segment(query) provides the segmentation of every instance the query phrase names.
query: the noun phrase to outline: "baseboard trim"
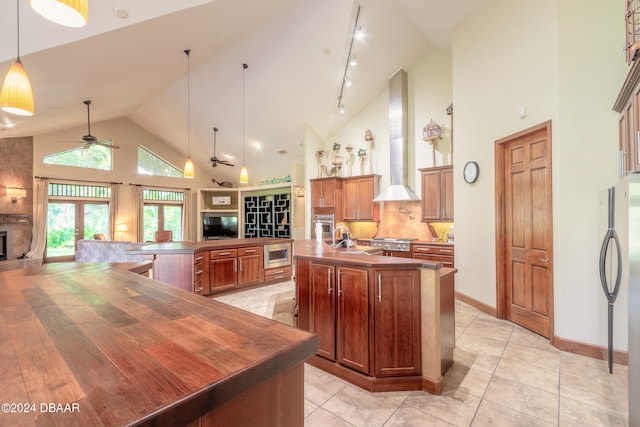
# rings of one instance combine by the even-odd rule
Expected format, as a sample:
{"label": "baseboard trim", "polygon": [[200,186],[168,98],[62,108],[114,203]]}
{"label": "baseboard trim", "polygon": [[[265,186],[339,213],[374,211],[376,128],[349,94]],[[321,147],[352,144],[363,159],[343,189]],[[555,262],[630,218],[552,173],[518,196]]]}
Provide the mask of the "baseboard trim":
{"label": "baseboard trim", "polygon": [[456,291],[455,294],[455,298],[491,316],[496,317],[497,313],[496,309],[486,304],[466,295]]}
{"label": "baseboard trim", "polygon": [[[608,352],[607,348],[597,345],[579,342],[563,338],[553,334],[552,340],[550,340],[550,344],[559,350],[579,355],[601,360],[608,360]],[[456,299],[469,305],[491,316],[496,317],[497,312],[495,308],[459,292],[455,292]],[[613,355],[613,359],[614,363],[622,365],[628,365],[628,352],[614,350]]]}

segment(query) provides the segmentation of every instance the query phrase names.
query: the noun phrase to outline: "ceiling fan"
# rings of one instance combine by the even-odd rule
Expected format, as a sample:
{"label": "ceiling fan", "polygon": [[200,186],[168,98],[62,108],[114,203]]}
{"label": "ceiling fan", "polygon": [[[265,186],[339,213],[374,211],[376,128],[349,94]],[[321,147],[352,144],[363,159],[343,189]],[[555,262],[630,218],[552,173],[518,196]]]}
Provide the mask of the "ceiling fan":
{"label": "ceiling fan", "polygon": [[216,137],[218,129],[217,127],[213,127],[214,134],[213,143],[213,155],[210,159],[209,161],[211,162],[212,167],[217,167],[218,163],[219,164],[230,166],[235,166],[229,162],[225,160],[218,159],[216,156]]}
{"label": "ceiling fan", "polygon": [[95,145],[103,146],[108,148],[117,149],[121,147],[112,144],[112,139],[99,141],[96,137],[91,134],[90,125],[90,108],[91,100],[86,100],[82,102],[87,106],[87,126],[88,130],[87,134],[81,137],[79,142],[85,144],[84,148],[88,149]]}

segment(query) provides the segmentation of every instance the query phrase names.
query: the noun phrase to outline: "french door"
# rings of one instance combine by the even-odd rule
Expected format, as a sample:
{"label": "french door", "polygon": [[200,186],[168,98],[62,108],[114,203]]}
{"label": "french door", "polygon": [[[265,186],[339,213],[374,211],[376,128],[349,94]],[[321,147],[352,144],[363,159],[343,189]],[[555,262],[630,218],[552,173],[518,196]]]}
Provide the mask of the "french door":
{"label": "french door", "polygon": [[96,233],[102,233],[106,236],[110,236],[109,221],[109,203],[104,201],[56,200],[50,200],[48,204],[47,219],[47,245],[44,259],[48,262],[65,261],[73,260],[76,250],[76,241],[82,239],[93,239]]}

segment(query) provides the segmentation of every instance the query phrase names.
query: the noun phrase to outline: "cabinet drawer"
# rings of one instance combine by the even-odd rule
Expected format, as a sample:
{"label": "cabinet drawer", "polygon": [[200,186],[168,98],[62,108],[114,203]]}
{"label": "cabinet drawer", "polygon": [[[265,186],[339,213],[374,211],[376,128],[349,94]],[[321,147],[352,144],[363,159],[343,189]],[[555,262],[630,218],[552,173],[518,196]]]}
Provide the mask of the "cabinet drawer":
{"label": "cabinet drawer", "polygon": [[292,273],[292,269],[290,265],[286,267],[278,267],[264,270],[264,281],[268,281],[280,279],[290,280]]}
{"label": "cabinet drawer", "polygon": [[253,246],[255,247],[251,247],[239,248],[237,250],[237,255],[240,256],[254,255],[258,255],[262,254],[262,247],[260,246]]}
{"label": "cabinet drawer", "polygon": [[200,295],[204,295],[205,294],[204,289],[202,284],[202,280],[198,279],[194,281],[194,285],[193,292]]}
{"label": "cabinet drawer", "polygon": [[224,249],[220,250],[211,250],[210,253],[210,259],[217,259],[235,257],[237,256],[237,249]]}
{"label": "cabinet drawer", "polygon": [[444,267],[448,267],[453,268],[454,266],[454,257],[450,255],[427,254],[419,253],[414,253],[413,258],[415,259],[419,259],[442,263]]}
{"label": "cabinet drawer", "polygon": [[449,246],[429,245],[412,245],[412,254],[436,254],[453,256],[454,252],[454,248]]}

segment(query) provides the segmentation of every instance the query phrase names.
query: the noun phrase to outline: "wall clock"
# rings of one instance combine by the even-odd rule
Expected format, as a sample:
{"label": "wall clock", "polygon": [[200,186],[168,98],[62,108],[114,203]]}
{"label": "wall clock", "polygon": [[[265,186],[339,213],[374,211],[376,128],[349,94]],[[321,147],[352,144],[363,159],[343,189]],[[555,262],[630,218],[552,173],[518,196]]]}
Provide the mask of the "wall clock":
{"label": "wall clock", "polygon": [[463,171],[463,175],[465,182],[470,184],[476,182],[478,178],[479,174],[479,166],[477,162],[473,161],[470,161],[465,164]]}

